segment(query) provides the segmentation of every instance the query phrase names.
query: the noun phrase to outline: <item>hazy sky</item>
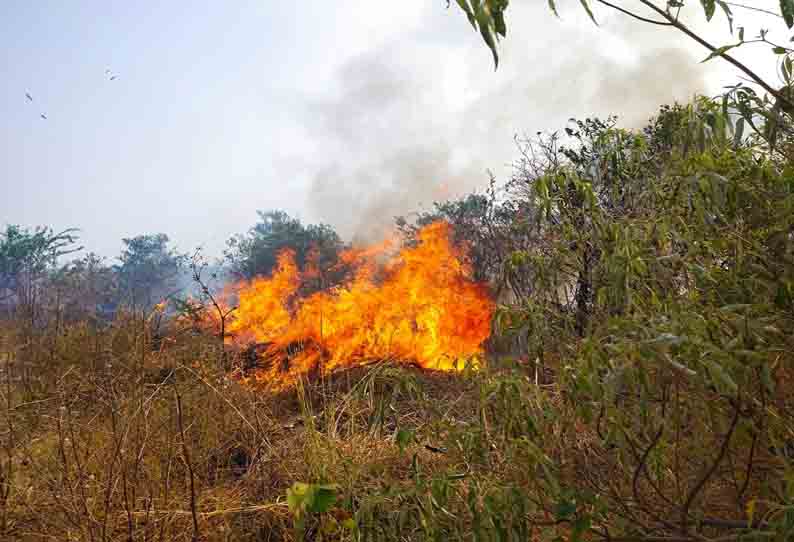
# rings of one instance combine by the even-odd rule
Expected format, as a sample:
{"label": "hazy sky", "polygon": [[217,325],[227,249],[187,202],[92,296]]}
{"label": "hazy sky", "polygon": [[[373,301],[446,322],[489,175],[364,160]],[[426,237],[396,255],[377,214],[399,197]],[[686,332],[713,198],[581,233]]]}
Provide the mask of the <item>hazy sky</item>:
{"label": "hazy sky", "polygon": [[[576,0],[557,0],[563,21],[550,15],[543,0],[512,0],[508,21],[511,34],[502,51],[502,66],[494,73],[490,54],[460,12],[445,9],[445,0],[337,0],[201,2],[31,1],[4,0],[0,5],[0,117],[0,223],[81,228],[85,246],[110,257],[119,252],[121,237],[164,231],[184,251],[199,245],[218,255],[229,235],[244,231],[256,221],[256,209],[281,208],[306,221],[328,221],[347,236],[371,236],[398,214],[484,185],[488,167],[503,180],[515,155],[513,135],[562,128],[569,117],[621,113],[627,125],[638,126],[660,103],[687,99],[697,92],[714,92],[737,77],[725,66],[697,64],[706,53],[667,29],[651,28],[604,9],[597,10],[600,28],[586,21]],[[724,23],[707,27],[714,41],[724,42]],[[748,36],[762,21],[755,16],[748,25]],[[746,2],[775,6],[774,0]],[[107,69],[118,77],[110,82]]]}

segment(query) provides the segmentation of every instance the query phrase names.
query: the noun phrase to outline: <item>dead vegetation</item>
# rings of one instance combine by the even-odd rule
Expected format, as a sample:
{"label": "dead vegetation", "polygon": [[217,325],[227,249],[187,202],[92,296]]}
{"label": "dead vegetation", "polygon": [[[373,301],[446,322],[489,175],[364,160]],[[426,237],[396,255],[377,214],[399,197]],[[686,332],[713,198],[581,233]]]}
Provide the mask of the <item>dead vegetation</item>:
{"label": "dead vegetation", "polygon": [[79,323],[58,333],[28,334],[7,324],[3,329],[2,498],[0,502],[0,532],[10,540],[293,540],[295,518],[286,501],[287,490],[297,481],[325,481],[339,486],[333,513],[351,517],[369,496],[410,482],[421,473],[454,472],[465,478],[471,471],[445,443],[450,428],[476,424],[476,383],[454,376],[378,363],[313,381],[277,394],[239,384],[222,365],[223,353],[212,337],[197,336],[161,341],[154,350],[150,324],[129,314],[103,330]]}
{"label": "dead vegetation", "polygon": [[[700,533],[713,537],[732,527],[760,485],[774,484],[788,456],[758,435],[747,434],[728,442],[703,488],[692,490],[703,471],[703,443],[691,436],[698,428],[687,424],[672,457],[680,463],[673,471],[653,445],[657,427],[672,413],[648,414],[647,442],[630,442],[634,457],[618,453],[605,433],[608,421],[578,422],[551,365],[543,372],[506,361],[482,371],[459,374],[437,373],[385,361],[300,382],[293,389],[276,393],[241,384],[231,377],[216,339],[200,335],[159,341],[155,350],[148,321],[128,315],[102,330],[79,323],[54,333],[30,334],[7,324],[2,330],[3,386],[0,531],[4,540],[114,541],[119,540],[546,540],[556,536],[571,537],[584,529],[576,514],[601,507],[612,525],[678,521],[670,495],[680,491],[696,496],[689,504],[701,519]],[[762,527],[767,505],[757,501],[756,521]],[[776,398],[791,405],[790,390]],[[306,491],[314,500],[300,505]],[[599,499],[580,501],[587,493]]]}

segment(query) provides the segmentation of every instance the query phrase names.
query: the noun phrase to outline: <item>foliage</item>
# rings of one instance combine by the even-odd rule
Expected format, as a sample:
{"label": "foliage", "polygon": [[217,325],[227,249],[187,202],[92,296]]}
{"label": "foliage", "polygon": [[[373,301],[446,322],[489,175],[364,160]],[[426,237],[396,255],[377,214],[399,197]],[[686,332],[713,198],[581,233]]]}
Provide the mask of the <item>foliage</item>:
{"label": "foliage", "polygon": [[[110,270],[93,255],[56,271],[53,264],[74,239],[8,229],[2,242],[3,270],[35,270],[37,299],[55,318],[40,318],[36,328],[26,318],[1,322],[2,408],[0,415],[0,537],[23,540],[62,538],[73,540],[472,540],[481,541],[572,540],[701,542],[794,539],[794,177],[791,114],[785,99],[739,86],[718,100],[701,97],[686,105],[665,106],[643,131],[622,129],[615,118],[573,120],[560,132],[519,140],[519,161],[504,190],[437,204],[413,223],[397,221],[410,243],[417,227],[442,217],[452,222],[458,242],[468,245],[477,275],[496,287],[501,304],[493,325],[496,338],[516,339],[512,356],[492,354],[489,366],[452,375],[392,366],[385,359],[344,373],[324,374],[274,396],[240,383],[225,368],[250,365],[250,354],[224,345],[226,307],[216,302],[196,259],[192,268],[204,302],[215,306],[221,329],[211,337],[182,328],[183,320],[170,320],[156,336],[147,324],[160,315],[119,312],[113,326],[92,326],[92,306],[119,280],[135,300],[165,284],[182,261],[162,235],[128,239],[120,265]],[[341,242],[328,226],[304,226],[284,213],[260,213],[260,224],[230,242],[227,256],[237,274],[248,278],[271,271],[277,251],[287,247],[320,269],[334,270]],[[479,30],[497,2],[459,2]],[[673,17],[681,2],[669,3],[660,15]],[[709,19],[722,2],[702,2]],[[67,293],[77,290],[85,305],[70,302]],[[787,49],[781,64],[792,81]]]}
{"label": "foliage", "polygon": [[181,291],[179,278],[186,261],[186,256],[169,247],[169,239],[166,234],[141,235],[123,239],[124,248],[115,268],[125,302],[134,308],[145,309]]}
{"label": "foliage", "polygon": [[[788,539],[793,533],[791,480],[794,475],[792,455],[794,348],[794,171],[785,155],[771,152],[766,140],[741,135],[736,115],[726,114],[723,102],[700,97],[692,105],[664,107],[643,131],[622,130],[614,118],[573,121],[561,132],[519,141],[520,159],[502,201],[514,241],[503,243],[496,261],[505,268],[498,281],[517,275],[528,280],[528,286],[502,306],[495,323],[496,332],[521,338],[520,366],[543,391],[534,390],[527,380],[487,379],[481,391],[490,411],[481,422],[451,432],[445,448],[467,450],[467,463],[483,462],[487,473],[510,471],[485,499],[477,490],[477,475],[465,492],[433,472],[431,481],[410,490],[432,495],[442,511],[472,501],[468,512],[480,539],[523,540],[532,531],[574,539],[691,540]],[[456,202],[435,208],[458,220],[469,239],[492,239],[494,229],[481,212],[455,214],[455,210],[478,209]],[[430,540],[457,536],[458,528],[424,507],[418,496],[413,522],[434,527],[424,535]],[[494,447],[511,458],[511,467],[494,463]],[[404,449],[411,433],[403,427],[395,442]],[[504,439],[496,439],[496,427],[504,427]],[[371,520],[384,522],[382,507]]]}
{"label": "foliage", "polygon": [[[497,48],[497,42],[500,37],[506,37],[507,31],[505,20],[505,13],[510,0],[455,0],[464,12],[473,28],[479,32],[484,41],[490,49],[493,56],[495,67],[498,67],[499,58]],[[451,0],[447,0],[448,8]]]}
{"label": "foliage", "polygon": [[342,246],[340,238],[330,226],[323,224],[316,224],[303,225],[300,220],[291,217],[283,211],[258,211],[259,221],[245,234],[232,237],[228,242],[226,257],[232,271],[243,278],[249,279],[270,274],[276,265],[278,253],[285,248],[294,249],[299,267],[303,267],[309,259],[314,259],[319,268],[326,269],[335,263],[338,252]]}
{"label": "foliage", "polygon": [[[497,337],[519,338],[513,357],[494,355],[486,368],[441,375],[375,360],[368,366],[304,381],[277,395],[237,382],[226,368],[245,366],[248,354],[224,345],[226,311],[203,276],[204,262],[197,253],[192,268],[203,301],[214,306],[221,324],[216,337],[192,332],[177,318],[152,331],[160,312],[118,311],[113,326],[91,325],[119,286],[135,309],[152,303],[173,288],[184,261],[162,234],[128,238],[119,265],[111,268],[93,254],[58,269],[56,260],[73,249],[74,233],[8,227],[0,239],[0,277],[5,288],[39,309],[0,322],[0,538],[12,540],[170,540],[479,541],[572,540],[703,542],[794,539],[794,177],[791,115],[785,98],[735,86],[723,99],[697,98],[692,104],[663,107],[643,131],[622,129],[615,118],[572,120],[561,132],[521,139],[514,176],[503,189],[437,204],[413,223],[397,222],[410,241],[419,226],[443,217],[453,224],[457,241],[468,246],[477,276],[506,291],[493,326]],[[336,270],[341,241],[329,226],[305,226],[282,212],[261,213],[257,226],[230,241],[227,258],[244,279],[270,272],[280,249],[293,248],[301,265],[314,262],[320,270]],[[495,54],[495,36],[504,36],[504,2],[460,0],[460,4]],[[675,1],[657,14],[682,32]],[[707,18],[730,5],[703,0]],[[788,0],[781,4],[783,20],[791,27],[794,11]],[[781,64],[792,81],[787,48]]]}
{"label": "foliage", "polygon": [[[295,519],[296,531],[296,536],[300,537],[304,535],[307,516],[327,513],[336,501],[338,486],[334,484],[308,484],[296,481],[287,491],[287,504]],[[332,536],[343,528],[349,531],[353,529],[355,525],[353,521],[349,519],[341,526],[331,517],[326,517],[320,528],[322,534]]]}
{"label": "foliage", "polygon": [[47,271],[55,265],[59,258],[82,249],[75,246],[77,238],[75,229],[68,229],[57,233],[49,227],[39,227],[32,231],[16,225],[8,225],[4,231],[0,233],[0,303],[18,305],[27,311],[33,317],[32,313],[38,293],[37,285]]}
{"label": "foliage", "polygon": [[[612,122],[584,121],[567,130],[576,147],[544,145],[546,167],[538,171],[524,162],[515,183],[536,210],[534,228],[541,234],[541,243],[516,258],[529,263],[538,279],[523,308],[507,306],[499,318],[502,328],[528,333],[527,343],[537,346],[537,363],[561,359],[555,370],[575,424],[592,429],[596,439],[571,490],[576,499],[598,494],[602,509],[591,524],[642,538],[661,531],[689,535],[697,524],[726,529],[739,525],[748,502],[766,502],[766,518],[758,529],[783,533],[790,529],[784,512],[793,500],[783,480],[794,474],[791,459],[777,453],[772,476],[759,457],[791,440],[790,395],[783,388],[794,370],[792,302],[794,279],[794,173],[789,164],[760,154],[758,149],[730,137],[730,118],[723,116],[719,104],[704,99],[687,107],[666,108],[643,134],[617,129]],[[627,473],[626,486],[602,479],[603,469]],[[724,511],[713,508],[716,499]],[[698,458],[682,464],[683,457]]]}
{"label": "foliage", "polygon": [[46,296],[50,299],[44,299],[44,305],[54,307],[63,317],[72,321],[110,321],[118,305],[119,297],[118,278],[113,268],[105,263],[105,259],[94,253],[89,253],[84,256],[50,272],[47,282]]}

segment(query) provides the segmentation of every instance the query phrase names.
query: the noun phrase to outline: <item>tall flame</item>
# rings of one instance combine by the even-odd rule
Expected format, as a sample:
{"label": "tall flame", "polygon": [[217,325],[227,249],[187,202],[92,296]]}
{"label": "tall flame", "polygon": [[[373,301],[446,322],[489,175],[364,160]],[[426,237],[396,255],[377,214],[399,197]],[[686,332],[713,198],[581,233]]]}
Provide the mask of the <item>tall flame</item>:
{"label": "tall flame", "polygon": [[482,354],[482,343],[488,338],[494,306],[484,286],[471,280],[471,270],[465,262],[465,253],[450,244],[450,226],[445,222],[437,222],[420,229],[416,246],[404,247],[391,257],[380,270],[375,261],[388,255],[392,242],[361,250],[351,250],[342,254],[341,260],[356,269],[349,283],[302,298],[298,295],[303,281],[316,277],[317,271],[313,265],[307,265],[303,273],[299,271],[292,251],[282,251],[272,277],[258,279],[239,285],[238,302],[229,330],[237,341],[252,340],[266,345],[263,356],[274,362],[255,373],[255,380],[277,387],[292,382],[300,376],[314,370],[326,371],[363,364],[373,360],[388,359],[412,362],[429,369],[453,371]]}

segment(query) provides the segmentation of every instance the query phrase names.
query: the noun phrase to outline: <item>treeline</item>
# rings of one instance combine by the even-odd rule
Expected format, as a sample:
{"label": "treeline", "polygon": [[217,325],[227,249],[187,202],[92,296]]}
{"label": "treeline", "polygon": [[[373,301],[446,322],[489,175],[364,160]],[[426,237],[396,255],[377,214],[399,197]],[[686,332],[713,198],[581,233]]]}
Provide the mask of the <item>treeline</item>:
{"label": "treeline", "polygon": [[[6,318],[19,316],[34,326],[41,326],[52,320],[109,322],[121,309],[146,312],[163,301],[174,301],[173,307],[185,307],[184,302],[190,296],[201,298],[203,285],[195,284],[197,277],[212,291],[227,282],[269,275],[276,264],[278,254],[285,249],[293,251],[299,268],[310,266],[316,271],[316,278],[306,281],[305,287],[317,290],[344,280],[349,270],[339,259],[339,253],[350,247],[331,226],[324,224],[306,224],[282,211],[258,211],[258,220],[247,232],[231,236],[222,257],[210,260],[201,251],[183,252],[176,249],[168,236],[163,233],[141,235],[122,239],[122,252],[111,260],[83,250],[77,228],[57,231],[47,225],[31,229],[9,224],[0,233],[0,314]],[[505,255],[516,246],[493,234],[498,230],[504,235],[506,226],[511,223],[514,202],[498,203],[494,183],[487,194],[471,194],[459,200],[436,203],[434,211],[421,213],[412,222],[397,216],[395,226],[410,244],[420,226],[442,219],[453,223],[456,242],[467,245],[476,280],[496,282]]]}
{"label": "treeline", "polygon": [[182,271],[187,258],[169,246],[169,239],[165,234],[144,235],[123,239],[123,250],[113,264],[91,251],[77,259],[72,256],[81,250],[77,230],[71,229],[58,232],[47,226],[28,229],[9,224],[0,234],[0,309],[5,317],[20,317],[34,326],[41,326],[54,319],[108,321],[112,319],[119,308],[125,306],[133,310],[150,308],[162,299],[182,292]]}
{"label": "treeline", "polygon": [[[111,321],[119,310],[147,311],[159,303],[169,300],[178,301],[195,292],[192,269],[199,265],[206,267],[207,263],[200,251],[189,253],[178,251],[164,233],[142,235],[122,239],[123,248],[119,256],[111,260],[90,252],[73,257],[84,249],[79,243],[79,231],[75,229],[56,231],[46,226],[30,229],[15,225],[7,225],[4,231],[0,231],[0,310],[4,317],[22,316],[32,324],[39,325],[53,319]],[[324,266],[332,264],[343,245],[338,235],[327,225],[305,225],[281,211],[259,212],[259,220],[247,233],[234,236],[230,239],[223,257],[208,264],[217,284],[225,280],[246,279],[270,273],[275,264],[277,253],[286,247],[294,250],[301,264],[310,256]]]}

